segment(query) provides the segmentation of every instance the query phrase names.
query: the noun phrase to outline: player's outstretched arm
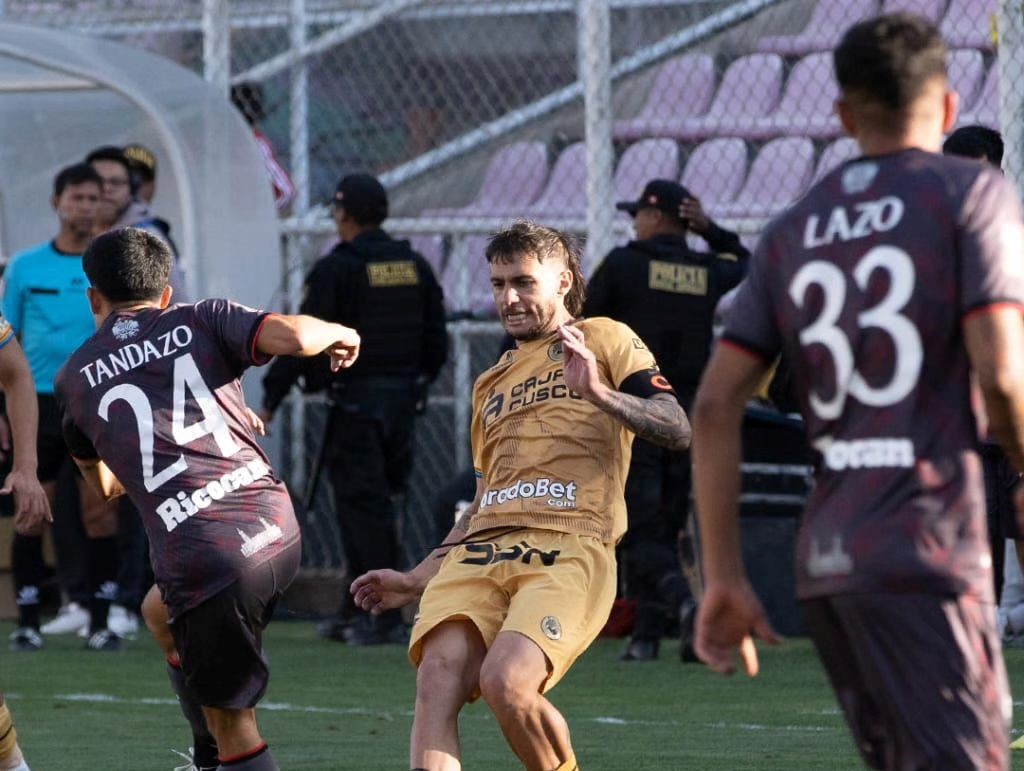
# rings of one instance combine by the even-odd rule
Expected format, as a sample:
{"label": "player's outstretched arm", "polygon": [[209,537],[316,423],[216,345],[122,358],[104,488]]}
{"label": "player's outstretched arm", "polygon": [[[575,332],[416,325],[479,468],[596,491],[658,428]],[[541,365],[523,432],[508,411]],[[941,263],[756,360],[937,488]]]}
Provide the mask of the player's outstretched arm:
{"label": "player's outstretched arm", "polygon": [[306,315],[288,315],[272,314],[263,322],[255,343],[257,350],[267,355],[286,355],[306,357],[324,353],[330,355],[332,371],[349,367],[355,363],[359,353],[360,337],[354,329]]}
{"label": "player's outstretched arm", "polygon": [[622,423],[639,437],[654,444],[673,450],[684,450],[690,445],[691,429],[685,412],[674,397],[668,394],[657,394],[649,398],[643,398],[620,392],[606,386],[600,380],[594,353],[587,348],[583,332],[576,327],[564,325],[559,328],[564,350],[564,374],[566,385],[576,393]]}
{"label": "player's outstretched arm", "polygon": [[484,489],[482,480],[478,479],[474,501],[460,517],[441,545],[432,550],[414,569],[404,572],[387,569],[369,571],[353,581],[350,590],[358,606],[376,615],[388,610],[401,607],[421,596],[430,580],[439,571],[443,559],[453,545],[462,541],[469,531],[471,519],[478,512]]}
{"label": "player's outstretched arm", "polygon": [[718,345],[706,370],[695,401],[694,414],[693,474],[705,577],[705,594],[699,610],[695,643],[697,654],[710,668],[721,673],[734,672],[734,653],[738,651],[747,675],[756,676],[759,666],[751,637],[758,637],[770,643],[779,641],[746,576],[741,557],[738,518],[738,504],[740,488],[741,426],[745,406],[767,368],[761,360],[725,345]]}
{"label": "player's outstretched arm", "polygon": [[49,503],[37,477],[37,449],[38,405],[34,383],[28,363],[17,340],[12,338],[0,351],[0,385],[6,396],[8,419],[12,433],[13,455],[12,469],[4,481],[0,494],[15,494],[15,529],[22,533],[36,533],[44,521],[52,521]]}

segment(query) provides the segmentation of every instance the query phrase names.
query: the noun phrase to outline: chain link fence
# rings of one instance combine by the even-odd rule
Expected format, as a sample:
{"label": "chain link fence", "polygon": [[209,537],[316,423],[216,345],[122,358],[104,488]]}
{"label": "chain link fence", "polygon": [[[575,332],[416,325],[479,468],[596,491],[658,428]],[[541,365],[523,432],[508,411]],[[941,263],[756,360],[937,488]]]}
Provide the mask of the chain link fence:
{"label": "chain link fence", "polygon": [[[650,178],[677,179],[698,198],[709,216],[753,245],[764,222],[802,194],[816,179],[857,150],[832,113],[836,93],[829,52],[848,25],[881,11],[910,10],[936,21],[951,46],[950,77],[962,100],[960,123],[1002,127],[1008,140],[1007,171],[1019,181],[1021,62],[1021,3],[1009,0],[410,0],[191,0],[172,4],[156,0],[7,0],[0,7],[6,20],[75,28],[162,54],[216,80],[216,35],[225,39],[231,83],[258,83],[264,97],[259,125],[294,178],[299,193],[283,227],[285,242],[282,277],[282,306],[295,308],[302,276],[334,234],[323,205],[341,174],[366,170],[382,176],[392,195],[391,232],[408,237],[433,265],[446,291],[453,354],[418,425],[412,489],[404,507],[408,557],[414,561],[443,535],[444,515],[433,512],[436,493],[468,465],[468,399],[474,375],[494,361],[500,342],[483,254],[487,234],[518,217],[530,217],[587,236],[589,269],[613,246],[631,237],[631,222],[612,207],[617,200],[636,199]],[[288,438],[283,468],[301,490],[324,424],[324,404],[297,398],[282,432]],[[324,485],[307,524],[307,565],[334,568],[342,564],[328,487]]]}

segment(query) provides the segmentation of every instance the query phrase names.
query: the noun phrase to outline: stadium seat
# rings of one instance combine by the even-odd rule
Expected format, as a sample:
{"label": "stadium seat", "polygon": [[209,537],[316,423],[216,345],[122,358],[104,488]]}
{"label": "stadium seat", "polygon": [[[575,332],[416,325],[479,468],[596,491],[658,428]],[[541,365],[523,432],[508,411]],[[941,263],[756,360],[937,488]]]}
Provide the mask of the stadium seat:
{"label": "stadium seat", "polygon": [[523,211],[523,215],[537,217],[562,217],[577,216],[584,209],[583,199],[586,183],[585,147],[583,142],[577,142],[565,148],[559,156],[544,189],[539,197]]}
{"label": "stadium seat", "polygon": [[983,56],[977,49],[961,49],[952,52],[949,59],[949,78],[951,87],[959,94],[961,106],[971,104],[975,99],[982,81],[984,70]]}
{"label": "stadium seat", "polygon": [[878,11],[878,0],[844,0],[840,2],[833,0],[820,0],[814,9],[806,27],[799,33],[791,35],[765,36],[758,42],[757,51],[795,57],[817,52],[828,51],[834,48],[847,28],[856,22],[875,15]]}
{"label": "stadium seat", "polygon": [[636,199],[648,181],[655,179],[675,179],[679,173],[679,147],[673,139],[645,139],[630,145],[623,153],[617,164],[614,177],[614,188],[617,201]]}
{"label": "stadium seat", "polygon": [[450,313],[461,314],[468,314],[479,317],[492,318],[497,314],[490,285],[490,272],[484,255],[488,237],[483,235],[470,235],[457,238],[450,257],[441,276],[441,282],[445,297],[445,303]]}
{"label": "stadium seat", "polygon": [[999,128],[999,86],[998,61],[994,61],[990,67],[984,83],[978,96],[970,105],[964,108],[959,117],[957,126],[977,124],[985,125],[994,128]]}
{"label": "stadium seat", "polygon": [[713,58],[705,54],[686,54],[666,61],[658,69],[643,107],[634,118],[615,122],[613,130],[614,139],[618,141],[631,141],[647,137],[673,137],[672,129],[681,119],[703,114],[707,110],[714,92],[716,75]]}
{"label": "stadium seat", "polygon": [[717,218],[758,218],[772,216],[793,202],[807,187],[813,171],[814,149],[812,141],[805,137],[785,137],[772,140],[763,147],[751,165],[750,172],[744,185],[733,202],[708,208],[709,214]]}
{"label": "stadium seat", "polygon": [[696,147],[687,160],[680,183],[700,199],[704,207],[714,207],[732,201],[742,185],[747,173],[748,155],[746,143],[739,138],[719,138],[705,141]]}
{"label": "stadium seat", "polygon": [[763,117],[775,109],[778,103],[783,81],[783,63],[781,58],[774,54],[753,54],[738,58],[729,65],[716,92],[713,102],[705,115],[682,120],[668,133],[674,138],[684,140],[698,140],[720,135],[746,137],[746,132],[757,119]]}
{"label": "stadium seat", "polygon": [[951,48],[974,48],[990,51],[994,48],[992,36],[992,21],[997,9],[997,0],[951,0],[949,7],[940,25],[940,32]]}
{"label": "stadium seat", "polygon": [[835,81],[830,53],[813,53],[799,60],[794,66],[786,83],[784,94],[776,110],[771,115],[755,120],[745,135],[754,139],[765,139],[777,136],[807,136],[817,139],[835,138],[841,134],[842,128],[834,109],[834,103],[838,95],[838,88]]}
{"label": "stadium seat", "polygon": [[906,12],[915,14],[937,24],[945,8],[947,0],[885,0],[882,13]]}
{"label": "stadium seat", "polygon": [[860,155],[860,148],[852,137],[843,137],[831,143],[821,152],[812,181],[816,182],[842,163]]}

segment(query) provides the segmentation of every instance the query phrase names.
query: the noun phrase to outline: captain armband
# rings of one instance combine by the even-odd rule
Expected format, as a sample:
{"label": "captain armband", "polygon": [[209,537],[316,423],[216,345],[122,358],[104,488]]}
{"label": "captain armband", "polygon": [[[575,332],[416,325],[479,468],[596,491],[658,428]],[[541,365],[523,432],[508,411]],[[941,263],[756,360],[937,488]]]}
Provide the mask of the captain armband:
{"label": "captain armband", "polygon": [[641,370],[630,375],[624,379],[618,389],[622,393],[646,399],[658,394],[669,394],[678,399],[675,391],[671,384],[657,368],[652,368],[645,370]]}

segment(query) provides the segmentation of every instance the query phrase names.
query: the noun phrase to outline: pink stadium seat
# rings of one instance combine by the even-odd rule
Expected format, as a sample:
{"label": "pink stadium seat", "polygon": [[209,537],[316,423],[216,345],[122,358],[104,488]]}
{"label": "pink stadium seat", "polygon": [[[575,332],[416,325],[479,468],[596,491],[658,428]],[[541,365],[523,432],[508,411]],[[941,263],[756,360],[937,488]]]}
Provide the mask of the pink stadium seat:
{"label": "pink stadium seat", "polygon": [[490,285],[490,272],[484,255],[488,238],[484,235],[470,235],[458,239],[452,251],[452,255],[440,277],[448,311],[454,313],[467,313],[480,317],[494,318],[496,311]]}
{"label": "pink stadium seat", "polygon": [[584,209],[583,197],[586,183],[585,147],[583,142],[577,142],[565,148],[559,156],[543,191],[537,200],[523,211],[524,215],[538,218],[576,216]]}
{"label": "pink stadium seat", "polygon": [[843,130],[833,107],[838,94],[838,89],[833,75],[831,53],[815,53],[804,57],[795,64],[788,78],[783,96],[776,110],[770,115],[756,120],[745,135],[751,138],[764,139],[776,136],[807,136],[818,139],[838,137]]}
{"label": "pink stadium seat", "polygon": [[958,125],[965,125],[980,124],[999,129],[999,88],[998,61],[994,61],[990,68],[980,93],[973,102],[962,110],[958,120]]}
{"label": "pink stadium seat", "polygon": [[423,211],[421,217],[496,217],[516,214],[535,199],[543,187],[548,171],[547,149],[542,141],[522,141],[510,144],[497,151],[488,164],[480,187],[473,201],[466,206],[431,209]]}
{"label": "pink stadium seat", "polygon": [[417,234],[408,237],[411,247],[422,255],[431,266],[435,274],[439,279],[442,270],[444,258],[444,237],[440,234]]}
{"label": "pink stadium seat", "polygon": [[724,75],[710,107],[705,115],[682,120],[670,133],[675,139],[692,140],[724,135],[746,136],[746,132],[755,121],[774,110],[778,104],[783,78],[783,64],[781,58],[774,54],[754,54],[739,58],[731,63]]}
{"label": "pink stadium seat", "polygon": [[716,74],[712,57],[705,54],[687,54],[666,61],[658,69],[644,105],[637,116],[628,120],[617,121],[614,125],[613,136],[617,141],[631,141],[647,137],[659,137],[672,136],[672,128],[682,119],[703,114],[707,109],[714,92]]}
{"label": "pink stadium seat", "polygon": [[974,49],[953,50],[949,58],[949,78],[951,87],[960,95],[960,105],[968,105],[974,101],[982,81],[984,70],[983,58],[981,53]]}
{"label": "pink stadium seat", "polygon": [[653,179],[675,179],[679,173],[679,151],[674,139],[645,139],[630,145],[623,153],[617,165],[614,177],[614,185],[616,200],[632,200],[638,196],[647,182]]}
{"label": "pink stadium seat", "polygon": [[951,0],[947,11],[940,25],[940,32],[951,48],[976,48],[989,51],[993,50],[992,29],[992,20],[997,8],[997,0]]}
{"label": "pink stadium seat", "polygon": [[860,155],[860,148],[852,137],[844,137],[834,141],[823,150],[819,158],[812,182],[816,182],[842,163]]}
{"label": "pink stadium seat", "polygon": [[786,137],[773,140],[763,147],[751,165],[750,172],[743,187],[732,203],[723,204],[708,210],[715,218],[758,218],[772,216],[793,202],[806,188],[810,181],[813,170],[814,150],[811,140],[804,137]]}
{"label": "pink stadium seat", "polygon": [[806,27],[800,32],[794,35],[768,36],[761,39],[756,47],[758,51],[789,56],[802,56],[813,52],[826,51],[833,49],[847,28],[856,22],[875,15],[878,11],[878,0],[820,0],[814,9]]}
{"label": "pink stadium seat", "polygon": [[944,11],[947,0],[885,0],[882,13],[907,12],[920,16],[934,23],[938,23],[940,17]]}
{"label": "pink stadium seat", "polygon": [[705,207],[714,207],[732,201],[742,185],[746,176],[748,160],[746,142],[737,138],[720,138],[705,141],[695,148],[687,161],[680,183],[697,197]]}

